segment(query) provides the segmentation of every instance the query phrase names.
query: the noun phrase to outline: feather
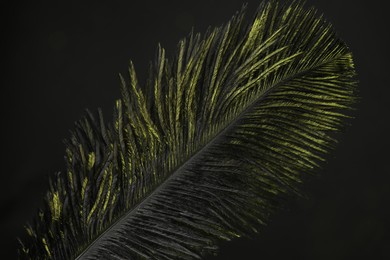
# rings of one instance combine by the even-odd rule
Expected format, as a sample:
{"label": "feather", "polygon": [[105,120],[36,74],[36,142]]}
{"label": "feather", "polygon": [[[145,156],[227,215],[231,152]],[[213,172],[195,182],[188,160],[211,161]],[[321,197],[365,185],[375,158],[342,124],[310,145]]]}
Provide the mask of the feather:
{"label": "feather", "polygon": [[33,223],[26,226],[27,238],[20,242],[19,254],[21,258],[36,259],[198,259],[217,252],[219,241],[256,233],[262,227],[288,194],[298,193],[303,176],[316,170],[336,142],[332,133],[339,131],[356,98],[356,78],[351,51],[336,35],[331,25],[320,16],[314,8],[306,8],[300,1],[283,5],[275,1],[261,3],[252,21],[245,25],[245,7],[234,15],[226,25],[208,30],[204,35],[192,33],[179,42],[177,52],[172,60],[168,60],[164,50],[160,45],[150,75],[144,86],[139,83],[134,65],[130,62],[128,76],[121,76],[121,98],[116,101],[112,123],[106,123],[100,110],[96,113],[89,112],[78,122],[66,144],[66,172],[57,173],[51,179],[44,206],[38,213]]}

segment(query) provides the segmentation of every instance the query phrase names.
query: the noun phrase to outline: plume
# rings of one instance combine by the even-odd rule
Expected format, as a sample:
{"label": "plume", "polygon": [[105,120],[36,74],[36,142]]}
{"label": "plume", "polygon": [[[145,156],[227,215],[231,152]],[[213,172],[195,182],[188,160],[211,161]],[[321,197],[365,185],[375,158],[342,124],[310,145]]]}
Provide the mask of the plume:
{"label": "plume", "polygon": [[308,8],[301,2],[280,3],[276,1],[262,2],[250,22],[245,22],[245,7],[234,15],[227,24],[207,31],[204,35],[193,33],[179,42],[175,56],[168,60],[164,49],[159,46],[147,80],[141,85],[138,80],[134,65],[130,62],[128,74],[120,77],[121,98],[116,101],[112,121],[106,123],[100,110],[95,113],[87,111],[66,141],[66,170],[51,177],[44,205],[32,223],[26,226],[27,238],[20,241],[19,254],[22,259],[197,259],[209,254],[216,254],[219,241],[254,234],[266,223],[271,214],[282,205],[283,197],[298,193],[303,177],[315,171],[335,144],[334,133],[341,129],[356,98],[356,77],[351,53],[346,44],[337,37],[331,25],[313,8]]}

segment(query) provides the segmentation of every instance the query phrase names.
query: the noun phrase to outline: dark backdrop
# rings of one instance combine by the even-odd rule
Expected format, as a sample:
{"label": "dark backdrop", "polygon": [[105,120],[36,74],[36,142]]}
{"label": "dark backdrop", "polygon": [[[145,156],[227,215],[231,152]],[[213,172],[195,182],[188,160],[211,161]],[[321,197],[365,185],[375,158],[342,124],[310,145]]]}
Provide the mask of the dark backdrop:
{"label": "dark backdrop", "polygon": [[[218,0],[176,1],[112,1],[88,3],[81,1],[74,3],[67,1],[18,1],[9,6],[2,5],[2,40],[1,55],[4,66],[1,79],[2,114],[1,121],[2,135],[1,194],[1,234],[3,238],[0,253],[5,255],[0,259],[11,259],[15,257],[16,243],[15,237],[22,234],[22,225],[33,216],[47,188],[47,176],[63,169],[64,146],[62,140],[68,137],[74,121],[82,117],[85,107],[94,110],[99,107],[104,110],[106,117],[110,117],[115,98],[119,98],[119,86],[118,73],[126,73],[128,61],[132,59],[141,78],[145,78],[149,62],[154,56],[158,41],[167,49],[168,55],[172,55],[178,41],[194,26],[196,31],[204,32],[209,25],[216,26],[228,20],[246,1],[252,14],[260,1],[239,0],[235,1]],[[387,103],[389,97],[388,54],[389,38],[386,9],[380,5],[380,1],[328,0],[308,0],[308,5],[315,5],[335,27],[342,39],[347,42],[354,54],[360,82],[360,95],[362,99],[355,114],[356,118],[342,135],[338,149],[334,152],[318,178],[312,178],[304,188],[309,198],[289,201],[287,209],[276,214],[262,233],[252,239],[241,239],[222,245],[220,256],[212,259],[354,259],[390,259],[389,220],[390,191],[389,178],[389,121]]]}

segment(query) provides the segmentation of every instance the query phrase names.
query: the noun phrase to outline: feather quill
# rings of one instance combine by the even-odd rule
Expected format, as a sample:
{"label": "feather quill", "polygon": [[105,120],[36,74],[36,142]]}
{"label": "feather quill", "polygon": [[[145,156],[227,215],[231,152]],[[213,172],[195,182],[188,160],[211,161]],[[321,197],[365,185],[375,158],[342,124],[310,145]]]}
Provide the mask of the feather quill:
{"label": "feather quill", "polygon": [[66,172],[57,173],[50,181],[50,189],[45,198],[45,203],[32,224],[26,226],[28,238],[20,242],[19,256],[28,259],[199,259],[208,254],[216,254],[218,241],[255,233],[280,205],[282,197],[298,191],[302,176],[316,169],[336,141],[332,136],[342,125],[355,100],[356,77],[351,53],[346,45],[336,35],[331,25],[318,15],[314,8],[305,8],[301,1],[283,5],[276,1],[261,2],[253,19],[246,25],[244,20],[245,8],[235,14],[226,25],[208,30],[204,35],[192,33],[179,42],[176,56],[168,61],[163,47],[158,47],[157,56],[146,85],[139,85],[134,65],[130,63],[128,76],[121,76],[121,99],[116,101],[112,123],[106,123],[100,110],[95,114],[87,111],[86,116],[77,122],[75,130],[66,142]]}

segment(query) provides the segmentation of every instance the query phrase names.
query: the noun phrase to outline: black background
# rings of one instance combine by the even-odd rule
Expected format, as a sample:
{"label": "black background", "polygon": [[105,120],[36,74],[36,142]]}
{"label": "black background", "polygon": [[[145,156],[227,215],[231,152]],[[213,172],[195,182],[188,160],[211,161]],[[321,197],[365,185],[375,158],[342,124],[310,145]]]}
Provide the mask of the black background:
{"label": "black background", "polygon": [[[208,26],[217,26],[227,21],[245,2],[249,2],[249,13],[253,13],[260,1],[199,0],[195,1],[129,1],[88,2],[82,1],[73,4],[69,1],[18,1],[8,6],[2,5],[2,38],[1,57],[6,69],[2,69],[1,86],[2,110],[1,127],[2,154],[0,199],[1,204],[1,259],[13,259],[16,255],[16,236],[22,236],[22,226],[33,216],[47,188],[47,176],[63,169],[64,146],[62,140],[67,138],[75,120],[80,119],[86,108],[94,110],[101,106],[107,118],[111,116],[114,100],[119,97],[118,73],[126,73],[129,58],[133,60],[140,78],[145,79],[149,61],[153,59],[159,41],[171,56],[179,39],[187,35],[193,25],[196,31],[204,32]],[[376,1],[307,0],[307,5],[315,5],[335,27],[339,35],[350,47],[354,54],[360,82],[359,87],[361,99],[352,124],[341,136],[337,150],[331,156],[318,177],[313,178],[304,186],[308,199],[296,199],[288,202],[288,209],[278,213],[259,235],[250,240],[245,238],[222,244],[219,256],[212,259],[390,259],[389,213],[390,187],[389,154],[389,118],[388,113],[389,85],[389,33],[387,25],[387,10]]]}

